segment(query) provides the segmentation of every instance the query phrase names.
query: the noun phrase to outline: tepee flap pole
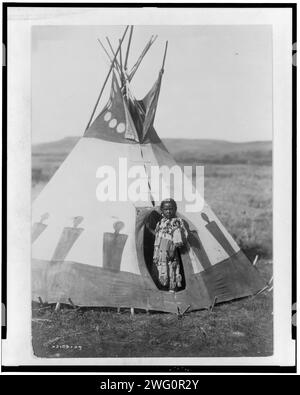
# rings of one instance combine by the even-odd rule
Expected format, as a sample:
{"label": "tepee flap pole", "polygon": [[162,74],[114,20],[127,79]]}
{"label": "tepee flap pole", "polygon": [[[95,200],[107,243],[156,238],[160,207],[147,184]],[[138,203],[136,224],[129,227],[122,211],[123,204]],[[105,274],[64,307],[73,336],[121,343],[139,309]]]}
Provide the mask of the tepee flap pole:
{"label": "tepee flap pole", "polygon": [[161,67],[162,71],[164,71],[164,68],[166,57],[168,45],[168,41],[166,41],[164,55],[163,59],[162,68]]}
{"label": "tepee flap pole", "polygon": [[[122,54],[122,49],[120,46],[120,53],[119,51],[120,60],[121,76],[122,84],[124,79],[123,73],[123,69]],[[119,39],[119,45],[121,45],[121,39]]]}
{"label": "tepee flap pole", "polygon": [[130,74],[130,78],[131,80],[133,76],[139,66],[145,55],[151,46],[154,41],[153,40],[153,35],[152,35],[149,41],[144,48],[141,54],[136,62],[132,68]]}
{"label": "tepee flap pole", "polygon": [[[106,39],[108,43],[113,56],[115,56],[115,52],[110,41],[108,37],[106,37]],[[118,60],[117,58],[115,62],[118,68],[119,73],[120,77],[121,80],[121,76],[122,72],[121,67],[118,61]],[[121,52],[121,49],[120,50]]]}
{"label": "tepee flap pole", "polygon": [[127,48],[125,57],[124,66],[125,72],[127,69],[127,64],[128,60],[129,52],[130,47],[133,33],[133,26],[131,26],[130,30],[130,34]]}
{"label": "tepee flap pole", "polygon": [[124,39],[126,34],[129,27],[130,26],[127,26],[124,32],[119,45],[116,53],[114,57],[108,73],[98,97],[95,105],[93,111],[86,128],[85,130],[87,130],[89,127],[94,115],[98,105],[103,92],[110,75],[114,66],[114,64],[118,55],[121,45]]}
{"label": "tepee flap pole", "polygon": [[[120,57],[120,61],[121,71],[122,69],[122,48],[120,48],[119,57]],[[121,39],[119,39],[119,45],[121,45]]]}
{"label": "tepee flap pole", "polygon": [[[121,90],[125,85],[125,89],[126,91],[125,76],[125,71],[123,67],[122,49],[122,48],[121,46],[120,51],[120,63],[121,73],[120,77],[121,81]],[[119,42],[121,45],[121,41],[119,38]],[[126,94],[125,96],[127,96]]]}
{"label": "tepee flap pole", "polygon": [[133,80],[132,79],[138,68],[143,59],[150,48],[157,38],[158,36],[153,37],[152,35],[149,41],[146,45],[140,56],[134,66],[133,66],[129,75],[129,80]]}

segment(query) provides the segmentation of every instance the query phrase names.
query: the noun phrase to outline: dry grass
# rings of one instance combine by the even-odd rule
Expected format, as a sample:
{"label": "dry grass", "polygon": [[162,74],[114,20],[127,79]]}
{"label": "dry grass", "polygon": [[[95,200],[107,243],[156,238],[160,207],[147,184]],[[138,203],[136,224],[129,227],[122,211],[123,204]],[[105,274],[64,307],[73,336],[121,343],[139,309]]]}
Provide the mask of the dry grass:
{"label": "dry grass", "polygon": [[[34,317],[46,320],[44,321],[33,321],[33,347],[35,354],[40,357],[223,357],[246,356],[265,356],[272,355],[273,344],[272,327],[272,291],[252,297],[215,306],[212,312],[205,310],[188,313],[181,318],[171,314],[156,313],[150,314],[138,313],[131,317],[129,310],[124,310],[119,314],[111,309],[87,309],[73,310],[67,307],[55,313],[52,305],[51,310],[34,310]],[[260,263],[261,267],[267,273],[271,272],[271,265]]]}
{"label": "dry grass", "polygon": [[222,222],[234,238],[250,259],[254,258],[256,254],[267,259],[272,259],[272,167],[268,166],[246,165],[209,165],[205,167],[205,197]]}

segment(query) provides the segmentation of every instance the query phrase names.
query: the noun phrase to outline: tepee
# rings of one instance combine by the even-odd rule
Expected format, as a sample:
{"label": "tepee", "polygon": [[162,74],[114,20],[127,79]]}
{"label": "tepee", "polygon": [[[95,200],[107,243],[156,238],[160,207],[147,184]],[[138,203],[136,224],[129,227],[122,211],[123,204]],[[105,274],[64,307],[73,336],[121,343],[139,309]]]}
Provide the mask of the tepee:
{"label": "tepee", "polygon": [[[164,53],[163,64],[157,80],[143,100],[137,100],[132,93],[130,83],[139,65],[155,39],[152,37],[130,72],[127,67],[128,54],[132,37],[132,26],[123,59],[121,50],[128,27],[127,27],[116,51],[111,47],[111,54],[105,49],[112,62],[105,83],[111,78],[110,98],[94,121],[93,119],[103,88],[85,132],[69,155],[33,203],[32,212],[32,298],[50,303],[73,303],[79,306],[93,306],[126,307],[177,313],[209,307],[213,304],[251,295],[263,288],[265,284],[257,271],[206,203],[201,213],[187,212],[184,200],[179,202],[177,215],[184,220],[188,230],[187,247],[181,253],[184,276],[184,289],[172,293],[159,289],[151,274],[153,238],[146,224],[160,217],[159,208],[160,201],[156,198],[155,183],[150,176],[151,165],[161,169],[176,164],[156,133],[153,124],[161,83],[167,46]],[[144,198],[139,200],[121,199],[102,201],[97,200],[98,175],[99,167],[106,166],[120,172],[120,158],[126,159],[128,170],[137,165],[142,168],[147,187],[142,193]],[[171,197],[175,186],[165,179],[162,171],[160,175]]]}

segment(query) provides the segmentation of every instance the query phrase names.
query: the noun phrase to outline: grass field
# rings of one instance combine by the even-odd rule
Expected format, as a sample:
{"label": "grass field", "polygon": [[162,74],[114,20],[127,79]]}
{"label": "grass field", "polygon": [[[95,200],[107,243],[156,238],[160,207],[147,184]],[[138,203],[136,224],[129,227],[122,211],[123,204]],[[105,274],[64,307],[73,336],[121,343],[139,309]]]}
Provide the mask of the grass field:
{"label": "grass field", "polygon": [[[273,292],[266,291],[254,297],[246,298],[215,306],[212,312],[205,310],[189,313],[180,318],[173,314],[153,313],[149,314],[138,312],[133,316],[125,309],[119,314],[111,309],[73,309],[67,306],[56,312],[52,306],[41,309],[35,303],[33,307],[32,342],[35,355],[41,357],[208,357],[259,356],[271,355],[273,347]],[[219,148],[212,142],[206,145],[205,155],[210,158],[205,168],[205,198],[250,259],[259,254],[258,269],[267,282],[272,275],[272,170],[270,159],[270,143],[248,143],[247,147],[234,145],[226,148],[227,164],[221,164],[224,159],[224,145],[233,143],[220,142]],[[33,198],[37,195],[76,141],[59,144],[61,152],[54,146],[36,146],[33,151]],[[186,163],[186,153],[180,151],[178,142],[168,142],[168,149],[178,158],[183,158],[181,163]]]}

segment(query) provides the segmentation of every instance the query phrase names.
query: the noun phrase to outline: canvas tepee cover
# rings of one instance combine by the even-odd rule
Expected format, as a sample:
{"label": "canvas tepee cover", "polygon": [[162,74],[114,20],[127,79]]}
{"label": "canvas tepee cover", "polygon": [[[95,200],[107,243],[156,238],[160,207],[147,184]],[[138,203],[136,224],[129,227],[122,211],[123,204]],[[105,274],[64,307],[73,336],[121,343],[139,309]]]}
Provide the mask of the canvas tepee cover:
{"label": "canvas tepee cover", "polygon": [[[254,294],[265,285],[257,270],[250,262],[210,208],[206,203],[201,213],[187,212],[185,200],[178,202],[178,216],[183,219],[188,229],[187,247],[181,254],[185,280],[185,288],[179,292],[171,293],[159,289],[150,274],[149,267],[151,247],[147,238],[145,224],[154,212],[159,218],[156,184],[150,175],[151,166],[156,166],[160,169],[169,168],[176,164],[158,136],[153,126],[153,119],[147,121],[146,131],[144,125],[149,99],[149,94],[142,100],[126,100],[115,73],[113,73],[109,101],[82,137],[34,202],[32,209],[32,298],[50,303],[73,303],[79,306],[96,306],[129,307],[170,312],[179,312],[209,307],[214,301],[221,302]],[[146,187],[142,192],[143,198],[139,202],[119,198],[115,201],[98,201],[97,190],[99,184],[99,168],[106,166],[124,174],[125,159],[128,173],[135,166],[142,168]],[[160,171],[160,177],[171,197],[174,192],[174,185],[164,178],[164,172]],[[154,86],[160,87],[160,78]]]}

